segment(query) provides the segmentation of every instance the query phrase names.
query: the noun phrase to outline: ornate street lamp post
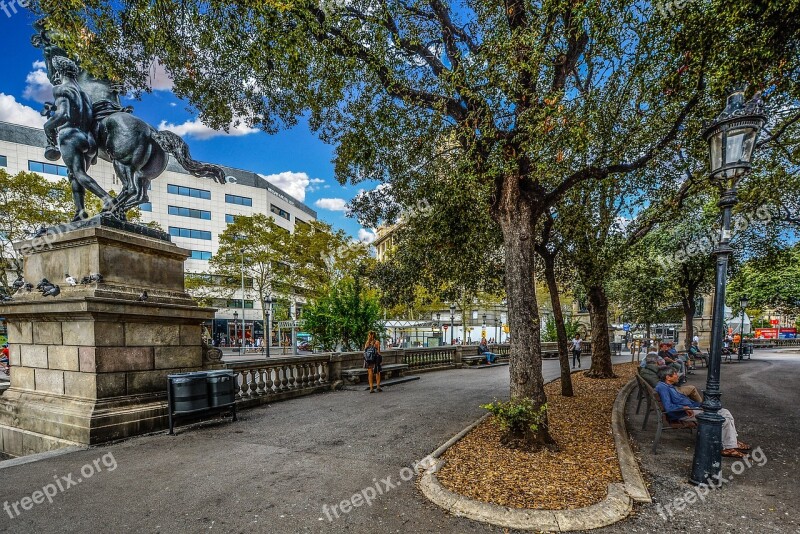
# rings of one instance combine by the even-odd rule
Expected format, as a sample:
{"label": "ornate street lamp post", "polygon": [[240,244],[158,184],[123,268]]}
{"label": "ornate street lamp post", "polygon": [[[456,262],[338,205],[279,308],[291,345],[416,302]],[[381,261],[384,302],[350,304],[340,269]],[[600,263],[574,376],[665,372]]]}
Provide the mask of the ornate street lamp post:
{"label": "ornate street lamp post", "polygon": [[744,335],[744,324],[745,310],[748,305],[749,301],[748,297],[744,294],[740,299],[741,318],[740,327],[740,334],[739,355],[739,359],[743,359]]}
{"label": "ornate street lamp post", "polygon": [[455,305],[451,304],[449,308],[450,310],[450,319],[451,341],[451,345],[453,345],[453,341],[454,339],[453,335],[454,331],[454,321]]}
{"label": "ornate street lamp post", "polygon": [[238,343],[238,312],[235,311],[233,314],[234,318],[234,325],[235,329],[234,336],[234,343]]}
{"label": "ornate street lamp post", "polygon": [[721,472],[721,455],[722,447],[721,430],[724,419],[718,412],[721,408],[720,397],[720,370],[726,283],[728,259],[733,250],[729,245],[731,234],[730,227],[732,207],[737,203],[737,186],[742,177],[751,169],[751,158],[760,129],[766,121],[761,100],[758,94],[749,102],[744,102],[744,86],[734,90],[728,97],[726,109],[715,119],[706,125],[702,135],[709,144],[711,169],[710,179],[723,193],[718,204],[722,214],[722,227],[719,243],[714,252],[716,259],[716,279],[712,326],[711,349],[706,388],[704,392],[703,413],[697,416],[698,428],[690,482],[697,485],[706,483]]}
{"label": "ornate street lamp post", "polygon": [[263,302],[267,320],[267,327],[265,333],[266,358],[270,358],[271,333],[272,321],[272,305],[275,300],[272,297],[270,293],[264,298],[264,302]]}

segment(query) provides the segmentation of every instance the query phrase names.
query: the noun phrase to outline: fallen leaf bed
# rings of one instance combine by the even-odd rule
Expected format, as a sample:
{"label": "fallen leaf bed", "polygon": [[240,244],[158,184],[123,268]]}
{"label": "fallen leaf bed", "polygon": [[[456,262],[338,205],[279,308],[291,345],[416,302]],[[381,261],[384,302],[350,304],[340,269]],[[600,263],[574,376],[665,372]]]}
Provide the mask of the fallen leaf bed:
{"label": "fallen leaf bed", "polygon": [[508,507],[540,509],[571,509],[584,507],[598,502],[607,497],[607,484],[622,481],[611,428],[612,407],[619,390],[633,377],[636,370],[636,364],[622,364],[614,366],[617,379],[589,379],[580,372],[572,375],[575,397],[561,397],[560,392],[560,379],[545,385],[548,401],[550,430],[559,447],[559,452],[543,451],[532,453],[504,448],[500,443],[502,430],[491,416],[443,454],[445,465],[437,474],[439,481],[449,490],[473,499]]}

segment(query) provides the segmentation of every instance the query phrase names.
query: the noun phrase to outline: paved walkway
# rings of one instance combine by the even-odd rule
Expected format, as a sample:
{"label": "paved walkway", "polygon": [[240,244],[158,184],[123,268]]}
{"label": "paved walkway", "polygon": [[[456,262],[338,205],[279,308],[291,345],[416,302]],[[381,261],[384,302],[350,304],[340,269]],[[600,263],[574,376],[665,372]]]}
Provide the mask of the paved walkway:
{"label": "paved walkway", "polygon": [[[83,481],[54,496],[52,503],[37,504],[13,519],[0,509],[0,531],[48,533],[75,532],[197,532],[201,531],[293,533],[304,532],[502,532],[482,524],[449,516],[427,501],[411,483],[401,481],[401,469],[423,458],[484,413],[478,404],[508,396],[508,366],[492,368],[455,370],[422,374],[420,380],[384,388],[383,393],[369,394],[360,387],[301,398],[241,412],[239,423],[214,423],[170,437],[163,433],[0,470],[0,507],[6,501],[14,502],[55,481],[53,477],[70,477]],[[389,477],[390,484],[402,483],[382,495],[369,506],[363,505],[329,522],[323,510],[379,483]],[[558,361],[544,361],[544,373],[547,380],[558,377]],[[81,468],[101,458],[99,471],[90,478],[81,477]],[[106,454],[107,464],[118,466],[111,472],[101,461]]]}
{"label": "paved walkway", "polygon": [[[721,372],[722,403],[734,415],[740,438],[760,451],[753,455],[751,467],[729,458],[723,458],[723,476],[727,481],[721,489],[711,491],[704,500],[689,505],[682,511],[667,512],[666,505],[674,511],[676,498],[687,495],[694,488],[687,483],[692,461],[695,439],[688,431],[667,431],[662,435],[657,456],[651,452],[656,426],[652,414],[646,431],[641,431],[644,409],[635,416],[635,394],[628,406],[628,429],[639,443],[642,463],[652,484],[651,491],[656,502],[642,507],[629,520],[607,528],[591,532],[599,534],[646,532],[676,533],[684,532],[731,533],[800,533],[800,455],[797,448],[800,435],[800,349],[756,350],[752,360],[722,364]],[[701,369],[689,380],[701,390],[705,387],[706,373]]]}
{"label": "paved walkway", "polygon": [[[0,505],[17,501],[59,480],[64,491],[24,512],[13,518],[0,508],[0,532],[203,532],[444,532],[461,533],[505,532],[483,524],[449,516],[423,498],[412,482],[402,482],[401,469],[422,458],[485,412],[477,405],[508,393],[508,367],[431,372],[416,381],[385,388],[383,393],[370,395],[361,388],[306,397],[245,411],[239,423],[209,423],[171,437],[163,433],[0,470]],[[727,404],[736,416],[744,438],[763,446],[770,463],[748,472],[712,501],[714,525],[730,525],[701,529],[705,532],[793,532],[797,525],[798,490],[790,474],[797,471],[798,402],[797,386],[800,373],[800,354],[724,366],[723,381]],[[666,466],[667,474],[656,474],[654,490],[659,499],[683,485],[691,457],[691,438],[667,433],[662,442],[664,462],[649,461],[649,451],[642,452],[647,466]],[[691,509],[686,521],[662,523],[653,507],[607,532],[682,532],[697,527],[698,521],[710,515],[703,510]],[[364,505],[329,521],[324,509],[378,484],[384,492],[370,506]],[[557,361],[544,362],[546,379],[558,376]],[[741,514],[752,518],[752,530],[739,530]],[[652,426],[641,439],[652,439]],[[396,487],[386,491],[384,480]],[[760,517],[754,507],[764,508]]]}

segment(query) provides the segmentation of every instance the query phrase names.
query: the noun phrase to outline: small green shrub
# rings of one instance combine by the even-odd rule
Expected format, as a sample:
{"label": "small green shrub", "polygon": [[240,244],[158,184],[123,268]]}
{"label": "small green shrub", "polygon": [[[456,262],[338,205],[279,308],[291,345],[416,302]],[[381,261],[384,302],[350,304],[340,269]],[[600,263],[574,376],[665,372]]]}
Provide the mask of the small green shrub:
{"label": "small green shrub", "polygon": [[537,409],[532,400],[528,398],[522,399],[514,399],[504,402],[498,401],[488,404],[481,405],[480,407],[487,410],[492,413],[503,428],[508,430],[513,433],[523,433],[528,429],[535,432],[544,420],[547,408],[546,403]]}

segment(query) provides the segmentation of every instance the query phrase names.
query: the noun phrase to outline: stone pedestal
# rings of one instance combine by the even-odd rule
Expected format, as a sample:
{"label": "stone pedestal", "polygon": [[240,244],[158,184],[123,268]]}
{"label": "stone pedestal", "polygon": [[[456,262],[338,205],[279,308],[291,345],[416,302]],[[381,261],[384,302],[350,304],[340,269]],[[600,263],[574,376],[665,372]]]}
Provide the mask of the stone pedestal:
{"label": "stone pedestal", "polygon": [[[212,309],[198,307],[184,289],[184,262],[189,253],[166,240],[98,225],[14,244],[24,255],[24,280],[36,285],[43,277],[62,288],[59,297],[43,297],[38,291],[16,293],[13,301],[0,306],[0,314],[8,321],[12,386],[0,398],[0,450],[16,456],[77,444],[93,444],[166,428],[166,374],[199,370],[204,366],[200,324],[214,316]],[[101,273],[102,281],[71,287],[64,281],[66,272],[79,281],[90,273]],[[147,301],[138,300],[144,290],[148,293]]]}

